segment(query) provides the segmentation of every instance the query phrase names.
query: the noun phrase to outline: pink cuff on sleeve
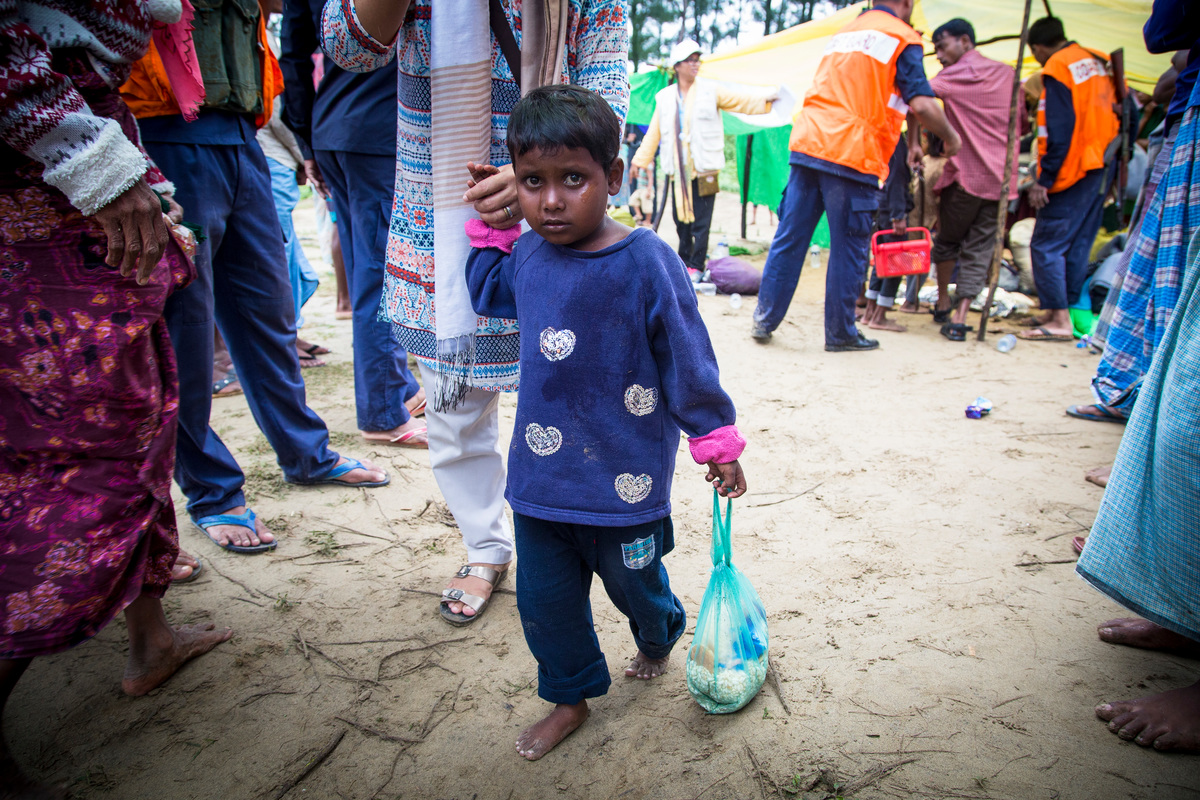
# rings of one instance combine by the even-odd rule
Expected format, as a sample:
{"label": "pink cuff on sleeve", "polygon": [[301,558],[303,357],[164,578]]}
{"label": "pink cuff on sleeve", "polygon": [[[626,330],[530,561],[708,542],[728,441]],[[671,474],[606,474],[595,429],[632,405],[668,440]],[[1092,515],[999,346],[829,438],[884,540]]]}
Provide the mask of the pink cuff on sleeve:
{"label": "pink cuff on sleeve", "polygon": [[746,447],[746,442],[734,424],[719,428],[704,436],[688,438],[689,446],[692,457],[699,464],[706,464],[710,462],[723,463],[728,463],[738,459]]}
{"label": "pink cuff on sleeve", "polygon": [[514,245],[521,233],[521,227],[517,225],[503,230],[496,229],[479,219],[470,219],[465,224],[465,230],[472,247],[481,248],[495,248],[511,254]]}

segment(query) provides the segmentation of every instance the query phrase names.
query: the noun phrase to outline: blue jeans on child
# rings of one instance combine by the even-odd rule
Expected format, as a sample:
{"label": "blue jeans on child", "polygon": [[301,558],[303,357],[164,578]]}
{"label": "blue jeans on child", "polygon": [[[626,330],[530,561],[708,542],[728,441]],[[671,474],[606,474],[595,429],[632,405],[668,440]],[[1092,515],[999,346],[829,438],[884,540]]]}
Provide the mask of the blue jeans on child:
{"label": "blue jeans on child", "polygon": [[590,605],[590,591],[593,574],[599,576],[611,601],[628,619],[635,643],[645,656],[658,659],[668,655],[686,628],[686,611],[671,589],[661,558],[674,547],[671,517],[630,527],[604,527],[547,521],[514,513],[516,548],[519,555],[516,573],[518,607],[526,641],[538,664],[538,696],[551,703],[572,704],[605,694],[611,682],[607,664],[596,635]]}

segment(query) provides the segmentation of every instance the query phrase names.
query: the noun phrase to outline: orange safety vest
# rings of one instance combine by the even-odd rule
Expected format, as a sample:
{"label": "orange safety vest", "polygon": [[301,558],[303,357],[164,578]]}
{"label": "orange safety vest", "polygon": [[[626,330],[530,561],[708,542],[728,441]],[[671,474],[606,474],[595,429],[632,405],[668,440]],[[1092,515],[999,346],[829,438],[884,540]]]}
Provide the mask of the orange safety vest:
{"label": "orange safety vest", "polygon": [[[123,98],[137,119],[181,113],[172,90],[160,56],[152,40],[148,52],[133,65],[129,79],[119,88]],[[262,128],[272,117],[274,100],[283,90],[283,77],[276,58],[268,44],[264,18],[260,15],[258,35],[261,47],[263,86],[262,99],[263,111],[256,116],[256,125]]]}
{"label": "orange safety vest", "polygon": [[791,150],[877,176],[882,185],[889,173],[889,161],[898,141],[909,108],[895,88],[898,57],[908,45],[921,45],[921,38],[911,26],[886,11],[871,10],[862,14],[831,38],[802,107],[795,115],[789,145]]}
{"label": "orange safety vest", "polygon": [[[1119,132],[1119,120],[1114,110],[1117,101],[1114,84],[1107,67],[1107,57],[1072,42],[1049,57],[1042,72],[1070,89],[1075,115],[1075,123],[1069,150],[1049,193],[1061,192],[1081,180],[1087,172],[1103,167],[1106,149]],[[1046,93],[1043,87],[1037,107],[1039,160],[1045,156],[1048,142],[1045,113]]]}

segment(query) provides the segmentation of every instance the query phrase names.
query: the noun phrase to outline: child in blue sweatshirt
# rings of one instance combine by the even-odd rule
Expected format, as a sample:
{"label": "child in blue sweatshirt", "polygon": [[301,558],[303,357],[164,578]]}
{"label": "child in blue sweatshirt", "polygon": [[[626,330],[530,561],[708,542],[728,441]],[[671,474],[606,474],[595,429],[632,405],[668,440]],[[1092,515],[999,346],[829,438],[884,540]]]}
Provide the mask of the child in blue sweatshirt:
{"label": "child in blue sweatshirt", "polygon": [[[607,198],[619,191],[623,175],[618,118],[600,95],[574,86],[550,86],[531,91],[513,110],[507,131],[520,209],[533,231],[497,230],[476,219],[467,225],[474,248],[466,269],[474,310],[481,315],[518,319],[521,327],[521,386],[508,465],[507,499],[514,511],[518,608],[527,642],[538,663],[538,696],[557,705],[549,715],[519,735],[517,751],[528,760],[540,758],[587,719],[587,698],[604,695],[610,684],[608,668],[594,630],[589,597],[592,575],[598,575],[614,605],[627,616],[638,651],[624,675],[646,679],[661,675],[686,623],[686,612],[670,588],[662,557],[674,547],[669,497],[681,429],[688,434],[691,454],[723,496],[738,497],[746,491],[745,479],[737,459],[746,445],[735,426],[735,408],[719,384],[718,367],[690,282],[676,253],[649,229],[630,229],[606,216]],[[496,172],[492,166],[469,164],[473,182]]]}

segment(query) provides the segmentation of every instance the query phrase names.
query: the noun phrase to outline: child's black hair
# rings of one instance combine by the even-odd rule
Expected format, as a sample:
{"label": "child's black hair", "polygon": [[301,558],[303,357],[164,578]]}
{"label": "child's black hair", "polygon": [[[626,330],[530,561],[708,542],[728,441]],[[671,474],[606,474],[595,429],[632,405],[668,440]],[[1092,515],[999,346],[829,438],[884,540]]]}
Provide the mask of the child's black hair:
{"label": "child's black hair", "polygon": [[619,154],[621,138],[621,124],[610,105],[595,92],[573,85],[551,85],[533,89],[517,103],[510,115],[506,143],[513,159],[534,149],[554,154],[562,147],[585,149],[607,171]]}

